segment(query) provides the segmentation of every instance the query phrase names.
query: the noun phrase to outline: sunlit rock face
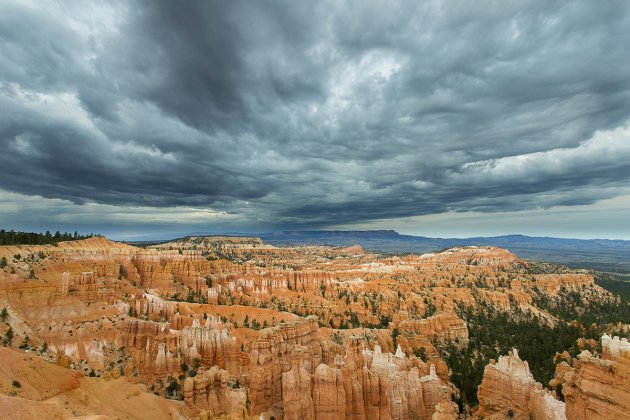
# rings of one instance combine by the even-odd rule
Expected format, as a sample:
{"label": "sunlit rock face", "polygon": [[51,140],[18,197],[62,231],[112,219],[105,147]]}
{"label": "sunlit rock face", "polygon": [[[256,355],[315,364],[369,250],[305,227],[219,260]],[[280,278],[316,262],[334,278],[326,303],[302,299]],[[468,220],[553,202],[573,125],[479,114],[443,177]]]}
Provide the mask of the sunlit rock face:
{"label": "sunlit rock face", "polygon": [[157,378],[182,373],[182,364],[189,366],[199,363],[205,366],[217,366],[237,376],[241,369],[241,359],[236,337],[230,336],[219,319],[208,318],[203,325],[198,319],[194,320],[192,326],[188,326],[178,330],[171,328],[168,322],[161,323],[135,319],[127,321],[126,330],[124,335],[127,353],[132,355],[137,371],[141,376],[149,378]]}
{"label": "sunlit rock face", "polygon": [[345,353],[336,355],[328,364],[323,362],[321,341],[316,338],[317,324],[312,319],[305,322],[262,331],[259,338],[252,343],[250,366],[250,389],[251,411],[254,415],[260,414],[267,415],[275,404],[283,404],[285,418],[313,418],[382,419],[430,418],[440,400],[440,387],[445,383],[436,375],[435,366],[431,365],[429,375],[421,376],[417,365],[423,362],[407,358],[399,347],[396,354],[384,353],[377,344],[373,350],[365,349],[360,341],[355,341]]}
{"label": "sunlit rock face", "polygon": [[556,371],[555,384],[560,385],[566,402],[566,411],[568,419],[591,419],[630,418],[630,343],[627,339],[605,335],[601,338],[602,350],[602,356],[598,357],[585,350],[575,359],[565,361],[557,365]]}
{"label": "sunlit rock face", "polygon": [[[585,299],[597,299],[607,293],[593,284],[593,277],[580,271],[538,275],[528,270],[528,264],[506,250],[492,247],[463,247],[421,255],[390,256],[370,253],[357,246],[338,248],[315,246],[281,248],[270,246],[255,238],[192,238],[142,249],[98,238],[50,246],[0,247],[9,265],[0,271],[0,307],[8,307],[8,322],[0,324],[0,336],[11,327],[16,335],[14,349],[28,336],[32,351],[46,344],[42,357],[94,379],[119,379],[159,396],[185,400],[177,406],[189,418],[205,418],[366,419],[452,419],[458,415],[452,397],[457,395],[441,348],[463,349],[472,338],[461,310],[482,306],[506,313],[529,311],[552,323],[552,317],[534,304],[537,296],[553,299],[564,290],[574,291]],[[562,384],[568,418],[604,417],[610,412],[621,417],[627,407],[627,341],[604,337],[602,359],[585,353],[575,360],[559,363],[554,385]],[[526,364],[515,352],[486,367],[483,384],[479,387],[479,416],[506,416],[509,410],[523,418],[563,418],[565,405],[534,381]]]}
{"label": "sunlit rock face", "polygon": [[[257,414],[267,411],[274,405],[283,401],[283,375],[295,368],[290,380],[302,384],[305,380],[300,374],[311,374],[315,366],[321,362],[322,352],[320,343],[317,337],[317,321],[313,319],[308,319],[291,325],[283,324],[273,328],[262,330],[258,338],[251,343],[250,360],[250,389],[251,413]],[[296,360],[292,362],[292,354],[295,348],[296,354]]]}
{"label": "sunlit rock face", "polygon": [[441,395],[441,399],[439,403],[435,406],[435,411],[431,418],[433,420],[455,420],[459,418],[459,413],[458,408],[456,404],[450,400],[450,393],[448,387],[441,387],[440,390]]}
{"label": "sunlit rock face", "polygon": [[566,419],[565,404],[554,397],[550,391],[544,390],[541,384],[535,381],[529,370],[527,362],[519,358],[518,353],[515,348],[506,356],[501,356],[497,362],[492,361],[485,369],[483,381],[478,390],[479,405],[476,415],[477,419],[495,415],[514,416],[518,418],[549,419]]}
{"label": "sunlit rock face", "polygon": [[183,387],[184,400],[189,413],[192,417],[197,415],[201,418],[216,418],[227,415],[234,419],[247,418],[246,409],[246,399],[245,390],[241,389],[233,389],[228,386],[229,373],[215,366],[207,370],[202,369],[193,377],[189,377],[185,379]]}

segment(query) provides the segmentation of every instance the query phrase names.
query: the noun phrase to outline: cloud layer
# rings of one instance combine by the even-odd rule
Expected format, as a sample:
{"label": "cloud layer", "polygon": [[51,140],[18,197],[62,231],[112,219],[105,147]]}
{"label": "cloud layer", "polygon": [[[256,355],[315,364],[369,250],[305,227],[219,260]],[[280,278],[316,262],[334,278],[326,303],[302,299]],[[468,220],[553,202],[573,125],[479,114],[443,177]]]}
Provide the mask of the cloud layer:
{"label": "cloud layer", "polygon": [[143,209],[199,209],[228,216],[249,226],[277,228],[326,227],[452,212],[503,212],[588,204],[630,192],[630,30],[630,3],[625,1],[591,2],[520,1],[515,2],[365,1],[292,2],[288,1],[175,3],[168,1],[50,3],[0,1],[0,188],[19,197],[38,196],[81,204]]}

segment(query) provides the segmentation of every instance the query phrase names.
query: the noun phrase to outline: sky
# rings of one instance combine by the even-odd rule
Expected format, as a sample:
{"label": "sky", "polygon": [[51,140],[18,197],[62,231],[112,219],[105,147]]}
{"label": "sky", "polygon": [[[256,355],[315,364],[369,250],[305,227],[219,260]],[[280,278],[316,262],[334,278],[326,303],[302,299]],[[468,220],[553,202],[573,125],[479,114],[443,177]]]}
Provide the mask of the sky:
{"label": "sky", "polygon": [[372,1],[205,1],[201,2],[145,1],[0,1],[0,228],[31,230],[62,230],[101,233],[117,239],[152,239],[190,232],[250,232],[315,229],[394,229],[407,234],[452,237],[522,234],[582,238],[630,239],[630,2],[624,0],[594,1]]}

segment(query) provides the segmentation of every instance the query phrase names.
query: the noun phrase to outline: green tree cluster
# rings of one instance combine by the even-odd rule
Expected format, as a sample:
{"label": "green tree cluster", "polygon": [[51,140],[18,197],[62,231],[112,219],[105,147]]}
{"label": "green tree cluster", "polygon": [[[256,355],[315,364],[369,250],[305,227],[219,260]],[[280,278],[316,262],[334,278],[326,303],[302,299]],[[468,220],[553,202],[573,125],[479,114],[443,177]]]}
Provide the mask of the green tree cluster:
{"label": "green tree cluster", "polygon": [[457,346],[454,342],[437,345],[451,371],[451,381],[461,390],[461,395],[457,402],[461,409],[466,405],[473,406],[477,404],[476,391],[482,380],[484,369],[490,360],[506,354],[513,348],[517,348],[520,357],[528,362],[530,370],[536,380],[544,385],[555,375],[554,355],[558,352],[568,351],[574,358],[580,352],[576,343],[577,339],[582,337],[598,341],[607,328],[605,321],[614,321],[615,313],[605,317],[603,313],[598,317],[599,323],[584,322],[592,320],[592,314],[576,313],[563,313],[569,319],[573,319],[578,322],[559,321],[556,325],[551,325],[528,312],[517,311],[513,312],[500,311],[489,305],[481,304],[475,308],[460,308],[459,314],[467,323],[469,331],[469,343],[464,346]]}
{"label": "green tree cluster", "polygon": [[26,232],[11,230],[0,229],[0,245],[34,245],[55,244],[59,242],[77,240],[89,238],[95,236],[94,234],[82,235],[75,231],[74,234],[68,233],[62,233],[58,231],[53,234],[48,230],[44,233],[30,232]]}

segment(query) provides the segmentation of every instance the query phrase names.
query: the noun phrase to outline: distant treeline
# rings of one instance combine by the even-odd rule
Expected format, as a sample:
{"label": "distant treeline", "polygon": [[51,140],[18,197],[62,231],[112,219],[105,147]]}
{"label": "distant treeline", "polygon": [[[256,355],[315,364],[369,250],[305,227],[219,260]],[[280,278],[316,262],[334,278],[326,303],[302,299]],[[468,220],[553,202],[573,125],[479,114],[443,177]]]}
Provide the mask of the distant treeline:
{"label": "distant treeline", "polygon": [[32,245],[55,244],[59,242],[84,239],[96,236],[95,234],[82,235],[77,232],[71,233],[56,231],[53,235],[49,230],[44,233],[30,232],[24,232],[11,230],[7,231],[3,229],[0,229],[0,245]]}

